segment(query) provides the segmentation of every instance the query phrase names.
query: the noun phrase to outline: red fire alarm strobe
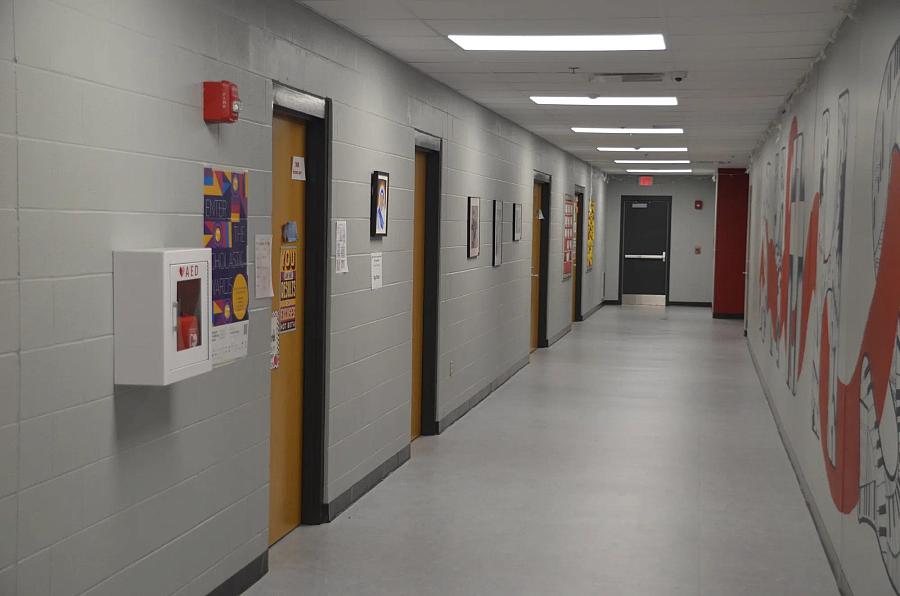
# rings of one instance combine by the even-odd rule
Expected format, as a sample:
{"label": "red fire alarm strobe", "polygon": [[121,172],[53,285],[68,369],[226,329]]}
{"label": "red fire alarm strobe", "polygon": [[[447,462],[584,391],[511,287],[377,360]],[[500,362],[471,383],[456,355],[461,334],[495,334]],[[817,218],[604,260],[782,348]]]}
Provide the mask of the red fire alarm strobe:
{"label": "red fire alarm strobe", "polygon": [[203,112],[205,123],[231,123],[237,121],[241,107],[241,103],[237,85],[229,81],[204,81],[203,86],[204,95],[203,102]]}
{"label": "red fire alarm strobe", "polygon": [[695,200],[694,206],[696,210],[702,210],[703,208],[703,201],[701,200]]}
{"label": "red fire alarm strobe", "polygon": [[639,185],[643,187],[648,187],[653,186],[654,180],[652,176],[639,176]]}

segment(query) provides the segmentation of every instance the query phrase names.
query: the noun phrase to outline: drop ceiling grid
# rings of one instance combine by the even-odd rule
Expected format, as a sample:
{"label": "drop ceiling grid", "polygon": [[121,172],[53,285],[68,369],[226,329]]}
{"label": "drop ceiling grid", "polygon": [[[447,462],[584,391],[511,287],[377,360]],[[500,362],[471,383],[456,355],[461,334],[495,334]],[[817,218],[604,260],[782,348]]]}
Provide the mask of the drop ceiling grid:
{"label": "drop ceiling grid", "polygon": [[[386,51],[577,156],[612,173],[625,171],[613,159],[643,157],[639,155],[600,154],[595,146],[674,145],[687,145],[698,172],[712,171],[717,165],[742,166],[779,107],[843,18],[845,6],[831,0],[441,0],[297,0]],[[465,52],[447,39],[447,34],[586,34],[663,32],[669,49],[665,52],[601,53],[565,53]],[[528,97],[532,95],[678,95],[679,108],[572,108],[534,105]],[[579,135],[570,131],[571,126],[684,126],[684,137],[649,135],[638,138],[619,135]],[[685,83],[613,83],[597,80],[594,73],[687,71]],[[652,159],[684,158],[675,154],[653,154]]]}

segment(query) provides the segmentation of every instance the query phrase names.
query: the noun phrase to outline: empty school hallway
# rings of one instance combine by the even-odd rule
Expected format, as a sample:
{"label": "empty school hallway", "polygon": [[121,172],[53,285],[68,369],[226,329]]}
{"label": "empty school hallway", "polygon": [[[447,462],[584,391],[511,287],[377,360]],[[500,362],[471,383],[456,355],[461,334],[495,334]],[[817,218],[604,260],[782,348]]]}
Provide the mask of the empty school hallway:
{"label": "empty school hallway", "polygon": [[613,596],[832,595],[839,592],[747,351],[742,322],[713,320],[705,308],[605,307],[549,349],[535,353],[526,367],[440,436],[419,438],[412,446],[412,458],[330,524],[299,527],[270,550],[269,573],[247,592],[254,596],[365,594],[369,595],[592,594]]}

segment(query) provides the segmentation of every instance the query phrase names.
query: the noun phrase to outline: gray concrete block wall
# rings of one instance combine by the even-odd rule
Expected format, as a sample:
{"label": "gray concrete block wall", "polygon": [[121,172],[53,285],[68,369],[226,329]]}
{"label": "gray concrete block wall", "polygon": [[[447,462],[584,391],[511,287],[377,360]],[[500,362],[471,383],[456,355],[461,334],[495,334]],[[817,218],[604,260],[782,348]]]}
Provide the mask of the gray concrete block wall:
{"label": "gray concrete block wall", "polygon": [[[570,286],[561,280],[561,200],[578,185],[593,187],[591,168],[289,0],[259,2],[147,0],[97,4],[70,0],[0,0],[0,305],[0,512],[0,594],[205,594],[266,549],[268,495],[269,299],[251,300],[250,357],[168,388],[144,389],[112,385],[112,250],[201,244],[202,165],[211,164],[249,170],[250,234],[271,229],[271,116],[272,80],[334,99],[332,218],[349,221],[350,274],[331,276],[330,385],[326,498],[334,499],[409,442],[411,384],[411,268],[415,128],[444,139],[443,163],[439,415],[445,415],[528,355],[531,227],[526,216],[522,242],[511,242],[512,202],[530,212],[534,170],[553,175],[550,314],[551,336],[568,325]],[[236,81],[244,104],[240,123],[207,127],[201,119],[201,80]],[[368,238],[369,181],[372,170],[390,171],[392,185],[389,236],[381,241]],[[465,200],[470,195],[483,198],[482,257],[465,259]],[[491,267],[491,208],[490,200],[504,201],[504,265]],[[384,252],[384,288],[370,290],[369,253]],[[599,291],[595,277],[585,295]]]}
{"label": "gray concrete block wall", "polygon": [[[692,302],[712,302],[713,283],[715,209],[715,183],[710,176],[656,176],[652,187],[639,187],[636,176],[616,176],[610,178],[607,188],[608,200],[605,213],[606,253],[606,281],[605,296],[607,300],[619,299],[619,284],[621,205],[622,195],[635,196],[657,195],[672,196],[670,286],[669,297],[671,301]],[[703,200],[703,210],[694,210],[694,200]],[[701,255],[694,254],[695,246],[701,246]]]}
{"label": "gray concrete block wall", "polygon": [[17,566],[18,518],[19,392],[19,278],[18,218],[15,81],[13,13],[12,0],[0,0],[0,306],[0,406],[0,594],[14,594],[16,589]]}

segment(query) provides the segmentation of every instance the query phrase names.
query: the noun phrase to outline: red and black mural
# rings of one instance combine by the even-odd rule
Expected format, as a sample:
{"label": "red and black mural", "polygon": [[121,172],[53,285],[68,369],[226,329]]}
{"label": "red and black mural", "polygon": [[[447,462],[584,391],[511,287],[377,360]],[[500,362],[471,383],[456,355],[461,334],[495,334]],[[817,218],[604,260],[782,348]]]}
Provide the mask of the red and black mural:
{"label": "red and black mural", "polygon": [[[759,254],[758,286],[760,335],[792,395],[796,396],[801,375],[807,370],[811,380],[810,427],[820,444],[832,502],[838,511],[849,516],[855,509],[859,523],[872,527],[891,586],[900,595],[900,396],[900,92],[900,38],[890,52],[881,87],[875,126],[871,198],[848,195],[848,154],[850,147],[851,96],[848,90],[829,100],[829,107],[819,113],[815,130],[815,178],[809,186],[804,172],[804,132],[794,117],[784,144],[764,166],[762,200],[762,241]],[[849,202],[872,201],[872,247],[870,264],[875,279],[870,298],[845,305],[842,300],[845,206]],[[841,334],[842,313],[863,308],[862,335],[850,343],[851,333]],[[815,345],[806,346],[809,336]]]}

